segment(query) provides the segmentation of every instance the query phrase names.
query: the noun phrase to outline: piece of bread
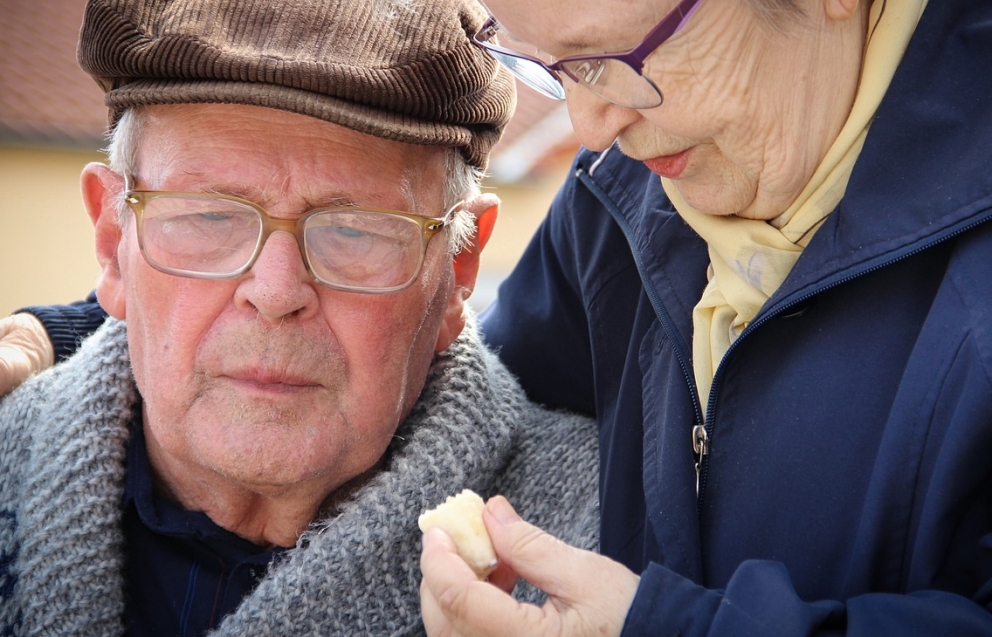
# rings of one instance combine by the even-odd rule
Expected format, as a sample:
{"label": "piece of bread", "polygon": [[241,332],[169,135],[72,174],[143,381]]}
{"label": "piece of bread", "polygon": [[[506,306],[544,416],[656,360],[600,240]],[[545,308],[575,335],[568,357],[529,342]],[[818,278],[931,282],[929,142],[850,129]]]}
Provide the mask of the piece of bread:
{"label": "piece of bread", "polygon": [[432,528],[440,528],[451,536],[459,554],[480,578],[486,578],[495,568],[498,561],[482,519],[484,504],[481,496],[466,488],[456,496],[449,496],[444,503],[422,514],[417,521],[422,533]]}

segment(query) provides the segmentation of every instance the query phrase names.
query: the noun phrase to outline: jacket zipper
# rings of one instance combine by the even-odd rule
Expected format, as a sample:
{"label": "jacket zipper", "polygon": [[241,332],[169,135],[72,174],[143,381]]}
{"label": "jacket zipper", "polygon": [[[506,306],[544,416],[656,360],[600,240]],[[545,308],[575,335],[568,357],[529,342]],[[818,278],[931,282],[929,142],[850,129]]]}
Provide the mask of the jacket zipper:
{"label": "jacket zipper", "polygon": [[686,384],[689,390],[694,412],[694,421],[692,429],[692,444],[696,459],[694,464],[695,472],[695,486],[698,512],[703,477],[703,460],[709,453],[709,432],[702,417],[702,411],[687,345],[682,340],[671,318],[660,301],[653,286],[646,284],[649,279],[640,252],[634,248],[632,231],[626,219],[612,201],[593,179],[580,167],[575,170],[576,177],[593,192],[608,210],[626,238],[645,292],[672,345]]}
{"label": "jacket zipper", "polygon": [[704,425],[693,425],[692,434],[692,439],[693,449],[696,455],[696,462],[694,463],[695,473],[695,491],[698,503],[701,487],[701,472],[703,459],[709,454],[709,435]]}
{"label": "jacket zipper", "polygon": [[[752,321],[731,344],[715,372],[705,419],[703,417],[694,376],[686,345],[681,339],[673,321],[662,305],[649,279],[640,253],[635,247],[632,230],[624,216],[606,193],[583,168],[579,166],[574,174],[600,201],[607,209],[627,240],[645,292],[670,341],[691,395],[694,413],[694,422],[691,434],[692,446],[695,457],[695,485],[697,504],[697,514],[701,512],[708,471],[708,460],[712,444],[714,425],[713,421],[716,400],[721,384],[721,372],[727,359],[742,339],[760,326],[788,310],[801,305],[819,294],[915,255],[980,226],[992,218],[992,211],[986,210],[983,217],[958,228],[954,229],[902,254],[897,254],[884,261],[810,291]],[[598,161],[603,159],[608,150],[603,152]]]}

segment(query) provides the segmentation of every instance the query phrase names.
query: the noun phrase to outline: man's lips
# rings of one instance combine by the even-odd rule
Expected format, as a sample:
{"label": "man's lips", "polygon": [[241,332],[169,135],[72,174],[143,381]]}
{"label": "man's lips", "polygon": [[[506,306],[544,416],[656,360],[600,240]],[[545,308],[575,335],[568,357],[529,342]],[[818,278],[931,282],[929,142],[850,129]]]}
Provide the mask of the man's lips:
{"label": "man's lips", "polygon": [[244,384],[261,390],[278,392],[295,391],[320,387],[319,383],[306,378],[262,370],[238,370],[223,375],[239,384]]}
{"label": "man's lips", "polygon": [[677,179],[681,174],[688,163],[691,148],[675,154],[644,160],[644,164],[653,172],[663,177],[671,179]]}

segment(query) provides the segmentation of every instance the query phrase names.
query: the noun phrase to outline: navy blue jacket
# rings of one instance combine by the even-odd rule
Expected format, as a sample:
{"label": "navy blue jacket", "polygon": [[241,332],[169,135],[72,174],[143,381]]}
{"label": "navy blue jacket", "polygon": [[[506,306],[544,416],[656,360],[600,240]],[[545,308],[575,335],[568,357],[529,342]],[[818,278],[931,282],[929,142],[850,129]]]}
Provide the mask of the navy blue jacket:
{"label": "navy blue jacket", "polygon": [[992,43],[992,3],[987,0],[931,0],[872,127],[842,202],[814,237],[785,282],[733,345],[716,372],[705,420],[710,452],[702,458],[698,499],[691,430],[703,421],[691,369],[691,312],[704,287],[708,258],[704,244],[673,210],[656,176],[615,149],[599,155],[584,151],[517,269],[500,289],[498,303],[483,315],[484,335],[539,402],[595,413],[601,426],[602,551],[644,575],[623,634],[696,636],[797,635],[992,635],[992,262]]}

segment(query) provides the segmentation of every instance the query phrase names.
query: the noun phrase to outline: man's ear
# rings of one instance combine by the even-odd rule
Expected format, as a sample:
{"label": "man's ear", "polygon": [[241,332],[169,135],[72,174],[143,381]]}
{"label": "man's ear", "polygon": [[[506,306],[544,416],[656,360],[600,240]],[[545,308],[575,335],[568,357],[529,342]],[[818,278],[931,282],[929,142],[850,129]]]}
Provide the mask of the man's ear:
{"label": "man's ear", "polygon": [[474,215],[476,229],[469,241],[461,251],[453,257],[454,279],[454,287],[448,302],[443,323],[435,347],[436,351],[444,351],[459,336],[466,323],[465,310],[466,302],[474,290],[479,271],[480,255],[490,238],[498,216],[500,201],[495,194],[488,193],[477,196],[464,205]]}
{"label": "man's ear", "polygon": [[829,18],[838,22],[846,20],[853,16],[857,10],[860,0],[823,0],[826,13]]}
{"label": "man's ear", "polygon": [[81,188],[84,205],[94,227],[96,254],[101,271],[96,286],[97,296],[102,307],[113,317],[120,319],[125,317],[125,295],[118,257],[118,250],[122,237],[118,216],[120,194],[124,188],[124,179],[104,164],[94,162],[85,166],[81,176]]}

